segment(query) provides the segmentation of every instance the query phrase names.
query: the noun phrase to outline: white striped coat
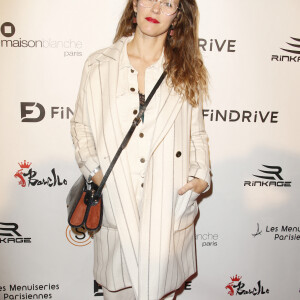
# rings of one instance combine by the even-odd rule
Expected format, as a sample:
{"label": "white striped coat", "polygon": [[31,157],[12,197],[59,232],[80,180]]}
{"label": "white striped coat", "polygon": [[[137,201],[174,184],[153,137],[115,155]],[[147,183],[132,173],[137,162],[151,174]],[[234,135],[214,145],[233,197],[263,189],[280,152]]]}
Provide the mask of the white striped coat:
{"label": "white striped coat", "polygon": [[[103,191],[104,207],[103,226],[95,236],[95,246],[94,275],[97,282],[110,290],[115,291],[131,285],[138,300],[155,300],[180,287],[185,280],[197,271],[196,262],[194,224],[194,219],[198,211],[196,199],[198,195],[191,190],[180,196],[177,191],[193,176],[203,179],[209,183],[210,177],[207,136],[204,129],[201,105],[194,108],[171,89],[164,80],[160,88],[161,100],[153,137],[144,185],[143,208],[139,216],[132,184],[126,148],[122,153],[109,178]],[[76,153],[76,159],[83,174],[88,177],[89,173],[100,164],[104,173],[123,139],[116,104],[116,92],[120,54],[126,38],[122,38],[112,46],[94,53],[86,60],[75,110],[71,123],[71,131]]]}

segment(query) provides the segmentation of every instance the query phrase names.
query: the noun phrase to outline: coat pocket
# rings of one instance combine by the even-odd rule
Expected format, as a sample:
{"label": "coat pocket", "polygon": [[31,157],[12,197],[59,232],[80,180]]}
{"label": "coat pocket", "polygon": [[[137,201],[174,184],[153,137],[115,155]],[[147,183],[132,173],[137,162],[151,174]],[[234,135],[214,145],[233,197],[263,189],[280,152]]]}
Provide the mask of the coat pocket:
{"label": "coat pocket", "polygon": [[175,219],[174,226],[174,231],[181,230],[189,226],[194,220],[197,214],[198,210],[198,205],[196,199],[198,198],[199,194],[191,190],[188,190],[185,194],[181,195],[177,195],[177,199],[175,208],[175,212],[174,219]]}
{"label": "coat pocket", "polygon": [[106,187],[107,186],[105,186],[102,192],[103,200],[103,214],[102,225],[105,227],[112,229],[117,229],[116,221],[113,213],[112,206],[110,202],[110,196]]}

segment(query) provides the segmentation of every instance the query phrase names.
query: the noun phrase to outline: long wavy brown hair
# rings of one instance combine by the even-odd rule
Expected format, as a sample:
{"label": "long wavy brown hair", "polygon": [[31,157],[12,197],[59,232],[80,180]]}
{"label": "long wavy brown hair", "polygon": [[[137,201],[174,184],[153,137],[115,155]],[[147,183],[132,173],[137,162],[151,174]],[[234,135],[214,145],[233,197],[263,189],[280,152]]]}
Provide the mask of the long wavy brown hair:
{"label": "long wavy brown hair", "polygon": [[[203,61],[198,42],[198,29],[199,11],[195,0],[180,0],[178,11],[173,23],[174,31],[173,36],[167,35],[164,50],[165,61],[164,68],[167,72],[167,81],[174,87],[175,91],[187,99],[192,106],[198,105],[199,103],[208,98],[208,73]],[[127,37],[132,35],[136,31],[136,26],[133,22],[134,15],[133,0],[128,0],[127,4],[118,25],[115,37],[114,42],[118,41],[122,37]]]}

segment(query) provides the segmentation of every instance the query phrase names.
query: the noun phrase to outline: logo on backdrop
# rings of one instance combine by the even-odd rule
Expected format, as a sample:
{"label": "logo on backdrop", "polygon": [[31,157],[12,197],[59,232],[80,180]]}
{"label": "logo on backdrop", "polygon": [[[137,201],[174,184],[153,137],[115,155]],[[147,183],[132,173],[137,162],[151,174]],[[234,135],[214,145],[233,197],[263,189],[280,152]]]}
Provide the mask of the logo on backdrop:
{"label": "logo on backdrop", "polygon": [[285,48],[280,48],[286,55],[283,54],[279,55],[272,55],[271,60],[271,61],[286,62],[300,62],[300,38],[290,37],[290,40],[287,42],[285,43],[288,44],[283,47]]}
{"label": "logo on backdrop", "polygon": [[261,165],[265,168],[263,169],[258,169],[258,174],[253,175],[253,176],[263,180],[260,180],[244,181],[244,186],[258,186],[269,187],[273,186],[280,187],[291,187],[292,182],[290,181],[285,181],[281,174],[283,169],[279,166]]}
{"label": "logo on backdrop", "polygon": [[15,27],[12,23],[8,22],[6,22],[1,25],[1,34],[6,37],[12,37],[15,33]]}
{"label": "logo on backdrop", "polygon": [[91,242],[91,237],[87,231],[84,227],[76,228],[71,228],[69,225],[66,229],[66,237],[69,242],[70,243],[75,246],[79,246],[81,247],[89,245]]}
{"label": "logo on backdrop", "polygon": [[255,239],[258,236],[262,236],[263,233],[272,236],[273,240],[278,241],[299,241],[300,239],[300,226],[290,226],[285,224],[280,226],[268,225],[267,225],[260,227],[260,223],[257,223],[257,228],[256,232],[252,233],[252,235]]}
{"label": "logo on backdrop", "polygon": [[266,124],[278,123],[278,117],[279,111],[264,111],[266,112],[261,111],[237,110],[233,110],[203,109],[203,117],[210,121],[222,122],[253,123],[268,123]]}
{"label": "logo on backdrop", "polygon": [[203,38],[199,38],[198,40],[198,44],[201,51],[208,52],[236,52],[236,48],[235,50],[236,44],[236,40],[226,40],[211,39],[207,40]]}
{"label": "logo on backdrop", "polygon": [[32,163],[25,160],[23,161],[25,162],[18,163],[20,167],[20,168],[14,175],[15,178],[19,180],[19,184],[23,187],[30,186],[38,186],[42,185],[46,186],[51,187],[66,185],[67,185],[67,180],[65,179],[61,179],[59,175],[56,172],[55,168],[50,169],[51,175],[50,175],[46,178],[38,178],[37,175],[37,171],[33,170],[31,167]]}
{"label": "logo on backdrop", "polygon": [[51,283],[45,284],[45,282],[41,283],[36,282],[31,284],[25,283],[27,284],[23,284],[17,283],[19,284],[12,283],[5,285],[0,286],[0,292],[6,292],[4,293],[3,294],[3,300],[8,299],[58,299],[54,293],[60,289],[60,285],[59,284]]}
{"label": "logo on backdrop", "polygon": [[18,229],[19,227],[17,223],[6,223],[0,222],[0,244],[17,243],[15,244],[26,243],[31,243],[31,238],[29,237],[23,237]]}
{"label": "logo on backdrop", "polygon": [[54,106],[47,109],[48,113],[46,114],[46,110],[44,106],[41,104],[37,102],[22,102],[20,103],[21,115],[21,122],[38,122],[42,121],[45,117],[47,115],[50,113],[51,120],[52,119],[70,119],[73,114],[73,111],[68,107],[64,107]]}
{"label": "logo on backdrop", "polygon": [[99,296],[103,297],[103,292],[101,284],[100,286],[94,279],[94,296]]}
{"label": "logo on backdrop", "polygon": [[201,234],[196,234],[196,240],[201,242],[203,248],[204,247],[213,247],[218,246],[218,242],[219,236],[217,233],[199,233]]}
{"label": "logo on backdrop", "polygon": [[227,289],[230,296],[237,295],[245,295],[249,294],[254,296],[259,295],[269,294],[269,289],[264,287],[261,283],[261,280],[258,281],[256,285],[252,288],[250,288],[246,287],[246,284],[242,282],[242,276],[234,275],[236,276],[231,277],[231,282],[227,285],[225,287],[226,291]]}
{"label": "logo on backdrop", "polygon": [[6,22],[1,25],[0,29],[1,33],[6,39],[0,39],[0,47],[5,48],[45,48],[60,49],[64,50],[63,53],[64,57],[82,57],[82,52],[78,50],[81,50],[83,46],[82,41],[75,41],[71,39],[63,40],[54,40],[50,38],[46,39],[33,40],[31,39],[24,39],[20,37],[14,37],[14,39],[10,39],[16,34],[16,28],[14,24],[10,22]]}

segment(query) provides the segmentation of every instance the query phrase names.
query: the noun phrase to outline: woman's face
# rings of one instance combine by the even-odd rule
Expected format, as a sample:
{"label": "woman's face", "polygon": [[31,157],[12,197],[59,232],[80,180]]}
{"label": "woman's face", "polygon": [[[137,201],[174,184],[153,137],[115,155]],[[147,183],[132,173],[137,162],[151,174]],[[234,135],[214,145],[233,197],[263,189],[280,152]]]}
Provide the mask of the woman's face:
{"label": "woman's face", "polygon": [[[145,7],[141,5],[141,0],[133,0],[133,4],[134,10],[137,14],[137,29],[143,34],[147,36],[153,37],[157,37],[162,35],[166,35],[170,26],[177,15],[177,11],[172,15],[166,15],[161,12],[160,5],[160,1],[154,2],[154,5],[151,7]],[[179,4],[179,0],[174,0],[176,6]]]}

